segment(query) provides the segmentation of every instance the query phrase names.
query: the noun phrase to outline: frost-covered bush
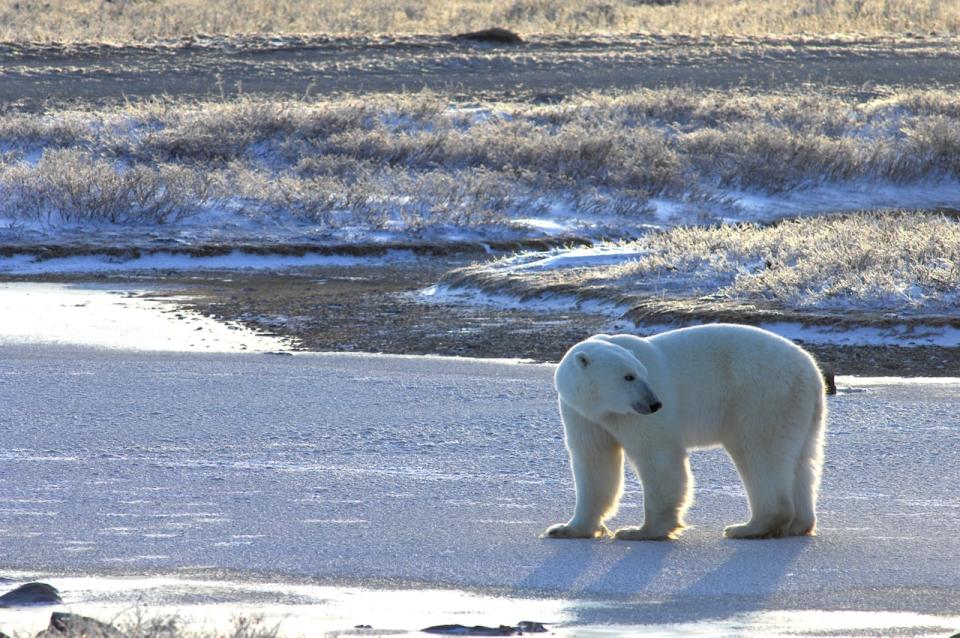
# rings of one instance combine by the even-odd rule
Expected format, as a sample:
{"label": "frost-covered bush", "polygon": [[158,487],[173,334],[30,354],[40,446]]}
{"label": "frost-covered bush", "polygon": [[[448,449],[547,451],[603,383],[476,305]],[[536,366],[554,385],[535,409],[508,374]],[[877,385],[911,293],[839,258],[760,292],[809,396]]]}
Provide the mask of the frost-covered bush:
{"label": "frost-covered bush", "polygon": [[23,161],[1,167],[0,172],[0,200],[7,215],[16,218],[40,220],[49,223],[77,223],[81,222],[118,223],[130,222],[160,224],[178,220],[203,206],[208,198],[208,183],[203,174],[173,165],[119,167],[113,162],[97,158],[80,149],[46,150],[35,166]]}
{"label": "frost-covered bush", "polygon": [[939,90],[902,92],[865,100],[822,94],[764,94],[668,89],[636,91],[620,95],[583,95],[556,105],[509,103],[482,106],[453,104],[435,93],[351,97],[323,100],[273,100],[247,97],[213,103],[183,103],[154,100],[106,111],[0,115],[0,181],[6,217],[41,218],[51,223],[93,220],[112,222],[173,221],[215,201],[251,217],[288,218],[332,230],[344,226],[375,228],[402,226],[419,231],[440,225],[480,227],[528,217],[549,205],[579,215],[652,222],[657,197],[682,202],[708,216],[723,214],[733,189],[767,195],[823,185],[898,183],[960,182],[960,96]]}

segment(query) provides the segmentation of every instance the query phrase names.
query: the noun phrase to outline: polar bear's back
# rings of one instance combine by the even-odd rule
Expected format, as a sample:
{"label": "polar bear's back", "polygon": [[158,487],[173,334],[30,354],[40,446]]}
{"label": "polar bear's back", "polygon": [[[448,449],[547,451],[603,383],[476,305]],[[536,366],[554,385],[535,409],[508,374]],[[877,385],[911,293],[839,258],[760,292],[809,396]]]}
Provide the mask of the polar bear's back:
{"label": "polar bear's back", "polygon": [[[813,358],[805,351],[788,340],[767,331],[747,326],[728,324],[709,324],[665,332],[645,339],[617,340],[619,344],[633,351],[650,370],[651,383],[662,399],[666,410],[670,405],[678,412],[675,416],[687,431],[687,442],[692,445],[712,445],[722,442],[724,430],[759,427],[766,428],[785,414],[809,414],[812,420],[816,411],[822,411],[824,388],[822,376]],[[670,397],[664,396],[662,388],[669,388]]]}
{"label": "polar bear's back", "polygon": [[793,366],[801,365],[816,373],[816,364],[810,355],[789,340],[766,330],[744,325],[717,323],[673,330],[648,337],[647,341],[663,352],[668,358],[686,357],[702,355],[709,357],[730,357],[756,365],[772,357],[776,359],[786,356]]}
{"label": "polar bear's back", "polygon": [[738,384],[757,391],[767,386],[784,390],[791,381],[814,386],[809,389],[823,392],[822,376],[813,357],[792,342],[771,332],[749,326],[729,324],[709,324],[665,332],[646,339],[674,367],[678,368],[685,377],[698,380],[702,388],[705,375],[711,377],[718,375],[727,384]]}

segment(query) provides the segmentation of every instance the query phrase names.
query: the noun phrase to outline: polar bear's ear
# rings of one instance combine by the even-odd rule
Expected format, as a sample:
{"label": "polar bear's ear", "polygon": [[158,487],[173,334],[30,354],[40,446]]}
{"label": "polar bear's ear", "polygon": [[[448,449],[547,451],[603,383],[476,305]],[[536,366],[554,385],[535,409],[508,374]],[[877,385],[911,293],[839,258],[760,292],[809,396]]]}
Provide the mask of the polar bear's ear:
{"label": "polar bear's ear", "polygon": [[589,358],[585,354],[581,352],[582,353],[577,353],[576,358],[577,363],[582,367],[580,368],[586,368],[590,362]]}

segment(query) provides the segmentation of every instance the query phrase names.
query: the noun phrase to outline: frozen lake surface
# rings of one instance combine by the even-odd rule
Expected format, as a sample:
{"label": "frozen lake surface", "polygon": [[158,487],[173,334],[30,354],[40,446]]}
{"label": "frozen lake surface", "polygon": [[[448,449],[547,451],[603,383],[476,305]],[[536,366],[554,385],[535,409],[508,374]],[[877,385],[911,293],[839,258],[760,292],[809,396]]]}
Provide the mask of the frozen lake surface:
{"label": "frozen lake surface", "polygon": [[140,351],[221,352],[272,352],[288,349],[284,339],[258,334],[241,324],[220,322],[194,312],[183,310],[166,301],[144,297],[141,290],[115,283],[105,285],[20,282],[0,282],[0,344],[53,344]]}
{"label": "frozen lake surface", "polygon": [[[190,609],[203,602],[234,610],[277,604],[293,629],[298,614],[326,619],[310,626],[333,631],[376,621],[376,628],[409,630],[447,622],[498,624],[529,620],[560,622],[563,632],[630,633],[623,625],[650,624],[662,635],[771,635],[799,627],[823,635],[849,635],[880,625],[885,635],[940,635],[960,629],[960,537],[956,532],[960,518],[960,393],[953,383],[857,383],[856,390],[832,398],[818,538],[765,541],[725,541],[721,529],[748,516],[745,498],[731,463],[718,451],[698,452],[693,459],[697,500],[689,516],[693,527],[673,544],[544,540],[538,534],[571,514],[573,494],[548,366],[469,360],[389,356],[157,353],[0,343],[0,573],[13,583],[40,576],[59,586],[77,611],[137,604]],[[614,527],[640,522],[642,492],[632,475]],[[0,611],[0,626],[27,622],[39,612]],[[123,577],[168,577],[165,581],[125,581]],[[393,590],[430,590],[407,598]]]}

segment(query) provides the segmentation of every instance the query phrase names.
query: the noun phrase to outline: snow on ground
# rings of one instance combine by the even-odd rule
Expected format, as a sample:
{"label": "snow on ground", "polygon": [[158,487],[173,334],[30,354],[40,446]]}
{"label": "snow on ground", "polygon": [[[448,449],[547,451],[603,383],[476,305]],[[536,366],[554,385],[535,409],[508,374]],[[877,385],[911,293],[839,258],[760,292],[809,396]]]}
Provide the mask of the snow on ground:
{"label": "snow on ground", "polygon": [[644,250],[628,245],[599,244],[591,247],[581,247],[554,251],[541,258],[528,261],[521,261],[504,267],[503,271],[532,271],[551,270],[557,268],[573,268],[619,264],[625,261],[636,259],[646,254]]}
{"label": "snow on ground", "polygon": [[[391,221],[381,228],[350,226],[332,228],[279,212],[271,216],[253,216],[240,204],[207,208],[177,221],[158,224],[128,222],[114,225],[98,222],[50,223],[38,220],[0,218],[0,243],[12,247],[42,244],[151,247],[160,242],[187,248],[210,243],[252,243],[266,247],[294,243],[328,245],[348,243],[434,242],[453,241],[518,241],[526,239],[567,237],[598,240],[602,238],[636,238],[654,230],[707,223],[768,222],[788,218],[884,209],[931,210],[960,208],[960,182],[939,179],[910,184],[899,184],[865,180],[841,183],[827,183],[775,193],[732,189],[717,189],[708,197],[659,197],[648,200],[649,214],[626,215],[604,210],[604,206],[595,202],[580,208],[563,195],[545,194],[538,203],[539,214],[512,210],[506,219],[471,225],[437,224],[425,229],[407,222],[384,201],[384,217]],[[47,272],[72,267],[69,263],[52,260],[43,267]],[[23,262],[2,258],[0,268],[16,268]],[[87,267],[96,270],[102,267],[89,261]]]}
{"label": "snow on ground", "polygon": [[278,270],[301,267],[322,266],[345,266],[413,260],[412,253],[400,250],[390,251],[380,257],[357,257],[346,255],[328,255],[309,253],[303,255],[255,254],[235,250],[223,255],[196,257],[181,253],[159,252],[127,258],[119,258],[111,255],[99,254],[39,259],[31,255],[20,254],[7,257],[0,257],[0,274],[23,275],[88,273],[111,273],[150,270],[185,270]]}
{"label": "snow on ground", "polygon": [[723,195],[723,199],[732,206],[733,214],[729,216],[723,215],[725,222],[753,221],[760,222],[829,213],[840,213],[867,210],[895,209],[920,210],[955,209],[960,207],[960,182],[943,180],[925,181],[914,184],[899,184],[868,180],[859,180],[845,183],[827,183],[808,188],[803,188],[777,194],[733,190]]}
{"label": "snow on ground", "polygon": [[[71,608],[82,612],[106,601],[85,578],[161,575],[179,579],[239,581],[240,585],[160,585],[166,593],[143,599],[194,610],[193,604],[229,603],[229,609],[285,603],[281,613],[326,614],[331,632],[372,621],[381,629],[415,630],[426,622],[505,623],[532,620],[557,623],[565,635],[637,635],[639,624],[661,636],[748,635],[946,635],[960,628],[960,582],[954,558],[960,553],[957,449],[960,444],[960,396],[954,383],[866,384],[844,379],[858,391],[832,396],[818,538],[763,541],[725,541],[722,527],[747,517],[746,501],[731,462],[717,450],[693,454],[697,501],[690,513],[692,528],[675,544],[539,539],[546,526],[567,519],[573,504],[572,486],[552,389],[552,366],[414,357],[305,355],[289,357],[182,353],[148,353],[0,344],[0,430],[4,433],[0,459],[0,546],[0,574],[18,582],[39,576],[64,589]],[[632,476],[614,527],[637,523],[642,513],[642,492]],[[407,610],[378,609],[380,591],[416,589]],[[133,597],[150,584],[104,583]],[[295,584],[344,587],[338,594],[296,588]],[[468,592],[446,600],[437,590]],[[249,581],[274,584],[257,593]],[[513,598],[542,600],[528,607]]]}
{"label": "snow on ground", "polygon": [[517,255],[502,262],[497,266],[507,271],[524,270],[547,270],[567,268],[598,266],[620,263],[641,257],[646,253],[631,244],[599,244],[595,246],[573,248],[567,250],[558,248],[553,250],[538,253],[534,252]]}

